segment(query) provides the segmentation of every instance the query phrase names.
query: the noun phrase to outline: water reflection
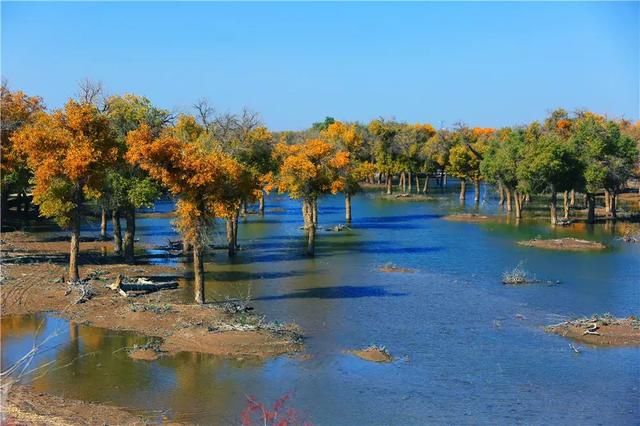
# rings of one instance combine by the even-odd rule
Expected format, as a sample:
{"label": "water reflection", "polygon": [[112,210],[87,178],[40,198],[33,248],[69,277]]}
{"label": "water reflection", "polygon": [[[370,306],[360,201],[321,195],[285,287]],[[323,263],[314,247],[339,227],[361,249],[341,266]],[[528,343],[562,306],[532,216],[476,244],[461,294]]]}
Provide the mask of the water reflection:
{"label": "water reflection", "polygon": [[[569,316],[608,312],[621,316],[637,314],[640,297],[640,245],[619,242],[620,224],[548,226],[546,205],[529,204],[522,220],[502,214],[497,199],[483,197],[483,202],[476,207],[471,194],[462,208],[455,192],[434,192],[429,201],[385,200],[370,192],[354,197],[351,231],[329,233],[326,228],[344,221],[342,196],[321,199],[317,257],[311,260],[301,253],[305,243],[299,204],[280,196],[268,198],[266,216],[251,215],[241,221],[239,232],[241,251],[230,260],[223,250],[215,250],[206,263],[206,296],[208,300],[251,296],[256,309],[271,319],[298,322],[305,331],[309,361],[285,357],[266,361],[248,359],[226,360],[202,354],[184,353],[150,362],[130,360],[123,348],[148,341],[144,338],[71,324],[49,315],[2,318],[2,366],[6,366],[55,329],[63,330],[36,362],[54,361],[56,369],[33,383],[41,390],[66,396],[112,403],[181,421],[209,424],[236,424],[247,393],[268,402],[291,390],[296,391],[292,404],[317,424],[490,424],[545,423],[556,424],[633,424],[638,416],[640,352],[637,348],[609,349],[587,348],[577,357],[562,337],[543,333],[542,326]],[[611,248],[599,253],[556,252],[517,246],[517,241],[539,237],[569,237],[602,241]],[[165,246],[167,239],[179,240],[171,226],[172,217],[142,216],[138,228],[142,243]],[[499,282],[503,272],[520,264],[540,279],[562,282],[554,286],[505,287]],[[342,351],[374,344],[383,344],[399,359],[391,365],[368,364]],[[480,223],[453,223],[441,218],[453,212],[475,212],[499,217]],[[143,260],[177,265],[185,260],[158,249],[145,252]],[[411,273],[381,273],[378,268],[387,263],[415,270]],[[192,285],[188,275],[181,283],[183,301],[191,301]],[[224,240],[223,226],[211,234],[217,244]],[[157,212],[171,212],[171,202],[159,203]],[[608,395],[593,404],[593,395]]]}

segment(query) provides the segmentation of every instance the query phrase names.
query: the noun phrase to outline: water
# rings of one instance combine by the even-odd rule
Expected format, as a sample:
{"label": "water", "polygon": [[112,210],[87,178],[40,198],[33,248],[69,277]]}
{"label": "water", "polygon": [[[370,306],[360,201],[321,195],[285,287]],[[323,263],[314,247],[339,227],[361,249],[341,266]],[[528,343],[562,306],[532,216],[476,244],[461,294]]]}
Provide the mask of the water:
{"label": "water", "polygon": [[[304,244],[299,203],[280,196],[269,197],[266,216],[251,215],[239,225],[241,250],[235,259],[228,259],[224,251],[216,251],[207,264],[207,299],[252,295],[256,309],[271,319],[297,322],[305,329],[307,359],[284,357],[266,361],[224,360],[208,355],[185,353],[153,362],[131,361],[121,348],[149,340],[127,334],[74,325],[51,315],[3,318],[3,366],[29,349],[40,323],[40,337],[62,330],[35,364],[53,361],[54,370],[32,382],[37,389],[65,396],[122,405],[154,417],[209,424],[237,424],[248,394],[268,403],[291,391],[291,406],[318,425],[387,424],[637,424],[640,395],[640,348],[583,348],[581,355],[575,354],[564,338],[542,332],[544,326],[573,316],[609,312],[619,317],[638,313],[640,298],[640,245],[618,242],[614,226],[550,228],[544,218],[533,218],[517,225],[506,220],[482,224],[448,222],[442,219],[443,214],[465,210],[492,214],[498,210],[495,200],[486,200],[477,208],[470,201],[462,209],[454,195],[439,195],[430,201],[388,201],[368,192],[353,199],[353,232],[318,232],[316,257],[310,260],[301,255]],[[518,246],[515,242],[537,236],[572,236],[606,242],[611,248],[599,253],[554,252]],[[178,238],[170,227],[170,218],[141,218],[138,229],[141,241],[159,244]],[[543,284],[515,287],[501,285],[501,274],[519,264],[542,280],[561,281],[556,285]],[[384,345],[397,359],[389,365],[365,362],[343,352],[372,344]],[[319,220],[321,228],[343,222],[343,198],[338,196],[321,199]],[[416,269],[413,273],[382,273],[376,269],[389,262],[401,267]],[[159,256],[154,261],[172,263],[177,259]],[[184,299],[191,299],[191,286],[186,283]],[[162,202],[157,208],[165,212],[171,205]],[[213,234],[221,244],[223,228]]]}

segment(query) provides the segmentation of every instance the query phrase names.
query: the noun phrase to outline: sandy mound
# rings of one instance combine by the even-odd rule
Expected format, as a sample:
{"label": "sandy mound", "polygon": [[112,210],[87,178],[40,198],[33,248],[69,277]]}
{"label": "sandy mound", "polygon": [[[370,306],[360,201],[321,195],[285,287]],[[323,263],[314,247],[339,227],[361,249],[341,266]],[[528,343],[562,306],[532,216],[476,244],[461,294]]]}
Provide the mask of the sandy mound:
{"label": "sandy mound", "polygon": [[573,238],[563,238],[561,239],[536,239],[518,242],[519,245],[546,249],[570,251],[582,251],[601,250],[606,249],[606,245],[599,242],[590,241]]}

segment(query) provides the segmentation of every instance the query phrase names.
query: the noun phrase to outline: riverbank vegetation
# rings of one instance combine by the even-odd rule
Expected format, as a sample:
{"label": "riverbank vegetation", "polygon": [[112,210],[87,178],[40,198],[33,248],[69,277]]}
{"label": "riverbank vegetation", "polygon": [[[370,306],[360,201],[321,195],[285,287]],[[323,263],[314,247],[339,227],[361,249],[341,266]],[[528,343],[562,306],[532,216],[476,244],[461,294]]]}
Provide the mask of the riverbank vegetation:
{"label": "riverbank vegetation", "polygon": [[[176,114],[155,106],[145,97],[130,94],[105,96],[100,84],[84,81],[77,96],[59,109],[47,110],[43,99],[10,89],[5,81],[2,87],[2,195],[3,221],[10,215],[27,215],[33,202],[40,215],[54,219],[61,226],[70,230],[69,267],[64,280],[80,281],[78,261],[81,223],[90,213],[101,217],[100,238],[113,240],[113,253],[134,264],[136,210],[165,195],[176,199],[176,229],[181,233],[183,253],[190,253],[195,279],[194,300],[204,304],[204,258],[216,220],[225,221],[228,256],[236,254],[238,218],[249,213],[248,205],[258,203],[257,213],[264,214],[264,191],[278,191],[301,201],[304,230],[307,234],[306,255],[313,256],[315,252],[319,199],[325,194],[345,194],[345,222],[352,221],[351,197],[365,185],[379,185],[386,194],[429,194],[432,178],[440,187],[452,176],[460,183],[460,200],[465,201],[467,183],[473,185],[474,202],[480,202],[480,182],[492,185],[507,213],[521,219],[532,197],[548,199],[550,225],[564,224],[574,219],[572,212],[584,206],[588,223],[596,222],[596,200],[604,200],[604,214],[611,220],[618,218],[618,197],[622,192],[638,191],[640,124],[614,119],[591,112],[554,110],[544,121],[498,129],[459,125],[438,129],[427,123],[410,124],[379,118],[367,123],[345,123],[329,117],[303,131],[270,132],[255,113],[245,109],[239,114],[218,114],[206,100],[197,101],[191,112]],[[483,221],[484,216],[458,216],[450,220]],[[112,218],[113,236],[106,235],[108,217]],[[127,222],[123,238],[121,228],[121,217]],[[559,215],[558,196],[562,196],[562,211]]]}

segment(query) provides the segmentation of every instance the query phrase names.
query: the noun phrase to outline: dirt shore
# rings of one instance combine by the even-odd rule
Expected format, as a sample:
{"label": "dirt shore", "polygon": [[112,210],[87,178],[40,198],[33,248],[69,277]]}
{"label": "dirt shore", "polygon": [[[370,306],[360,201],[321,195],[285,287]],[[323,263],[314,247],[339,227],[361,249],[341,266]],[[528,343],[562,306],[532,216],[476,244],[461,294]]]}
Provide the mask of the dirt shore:
{"label": "dirt shore", "polygon": [[[243,356],[266,357],[295,352],[301,349],[301,334],[297,326],[266,323],[262,317],[245,312],[229,313],[228,306],[217,304],[198,305],[181,303],[181,295],[184,289],[164,290],[142,296],[126,298],[105,286],[114,282],[119,274],[129,277],[145,277],[154,281],[179,280],[185,286],[183,269],[158,265],[144,264],[128,265],[119,263],[115,257],[99,259],[104,263],[84,265],[79,269],[82,277],[93,276],[88,282],[93,296],[82,303],[76,303],[81,296],[63,280],[66,270],[66,252],[69,244],[38,242],[33,236],[20,233],[4,233],[2,248],[3,259],[0,309],[3,316],[8,315],[52,311],[64,318],[77,323],[115,330],[126,330],[148,336],[159,337],[163,340],[160,350],[170,354],[182,351],[201,352],[233,358]],[[86,262],[86,254],[93,250],[95,242],[81,242],[81,252]]]}
{"label": "dirt shore", "polygon": [[540,248],[545,249],[572,251],[583,251],[602,250],[607,248],[607,246],[599,242],[590,241],[571,238],[562,238],[560,239],[536,239],[518,242],[518,244],[523,246]]}
{"label": "dirt shore", "polygon": [[122,408],[83,401],[67,399],[44,393],[38,392],[28,386],[20,385],[12,385],[2,403],[1,411],[2,415],[1,424],[6,425],[91,425],[102,424],[125,425],[144,425],[149,424],[149,420],[131,413]]}
{"label": "dirt shore", "polygon": [[602,346],[640,346],[640,321],[634,317],[624,318],[614,318],[608,315],[603,316],[594,316],[590,318],[577,319],[546,327],[544,331],[556,334],[587,344]]}

